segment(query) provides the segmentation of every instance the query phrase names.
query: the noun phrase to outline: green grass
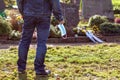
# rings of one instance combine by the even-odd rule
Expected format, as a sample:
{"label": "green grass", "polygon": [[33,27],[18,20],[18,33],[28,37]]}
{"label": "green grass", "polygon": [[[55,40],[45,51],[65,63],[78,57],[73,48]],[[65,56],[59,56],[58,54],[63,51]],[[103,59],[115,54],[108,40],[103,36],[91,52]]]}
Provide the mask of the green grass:
{"label": "green grass", "polygon": [[112,0],[113,5],[117,6],[120,5],[120,0]]}
{"label": "green grass", "polygon": [[[113,6],[113,10],[120,10],[120,0],[112,0]],[[115,17],[120,17],[120,14],[115,14]]]}
{"label": "green grass", "polygon": [[[51,70],[52,72],[51,76],[50,76],[49,80],[55,80],[54,75],[55,74],[59,74],[61,78],[61,80],[95,80],[93,79],[102,80],[119,80],[120,78],[120,45],[114,44],[100,44],[96,45],[92,45],[76,46],[55,47],[48,47],[48,51],[46,57],[46,68]],[[17,80],[17,67],[16,63],[17,59],[17,48],[11,47],[10,49],[6,50],[0,50],[0,80]],[[30,49],[28,59],[27,70],[28,76],[28,80],[33,80],[33,79],[35,76],[33,67],[34,67],[33,65],[35,53],[35,49]]]}

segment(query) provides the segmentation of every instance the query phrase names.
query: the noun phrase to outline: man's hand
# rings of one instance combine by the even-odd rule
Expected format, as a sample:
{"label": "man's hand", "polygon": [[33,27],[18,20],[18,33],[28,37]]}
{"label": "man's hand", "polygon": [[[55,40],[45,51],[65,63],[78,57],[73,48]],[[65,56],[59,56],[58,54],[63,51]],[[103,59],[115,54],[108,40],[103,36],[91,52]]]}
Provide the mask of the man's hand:
{"label": "man's hand", "polygon": [[60,24],[64,24],[66,22],[63,20],[58,23]]}

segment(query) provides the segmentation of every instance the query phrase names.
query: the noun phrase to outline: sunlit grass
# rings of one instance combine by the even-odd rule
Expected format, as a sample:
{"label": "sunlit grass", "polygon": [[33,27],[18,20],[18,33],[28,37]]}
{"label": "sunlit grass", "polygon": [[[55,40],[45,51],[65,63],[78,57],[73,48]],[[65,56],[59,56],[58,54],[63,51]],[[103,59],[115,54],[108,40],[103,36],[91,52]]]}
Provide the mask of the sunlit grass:
{"label": "sunlit grass", "polygon": [[120,5],[120,0],[112,0],[113,5],[117,5],[115,6]]}
{"label": "sunlit grass", "polygon": [[[113,79],[116,80],[120,79],[120,45],[114,44],[101,44],[97,45],[93,45],[77,46],[76,47],[74,46],[56,47],[48,47],[48,51],[46,57],[46,68],[51,70],[52,72],[51,76],[50,76],[49,80],[54,80],[54,74],[59,74],[62,80],[64,79],[67,80],[76,80],[72,78],[75,78],[81,80],[99,79],[100,80],[109,80]],[[7,50],[0,50],[0,80],[17,80],[17,67],[16,63],[17,59],[17,48],[11,47],[13,48],[11,48]],[[35,77],[33,65],[35,53],[35,49],[30,49],[28,59],[27,70],[28,76],[28,80],[33,80],[34,76]]]}

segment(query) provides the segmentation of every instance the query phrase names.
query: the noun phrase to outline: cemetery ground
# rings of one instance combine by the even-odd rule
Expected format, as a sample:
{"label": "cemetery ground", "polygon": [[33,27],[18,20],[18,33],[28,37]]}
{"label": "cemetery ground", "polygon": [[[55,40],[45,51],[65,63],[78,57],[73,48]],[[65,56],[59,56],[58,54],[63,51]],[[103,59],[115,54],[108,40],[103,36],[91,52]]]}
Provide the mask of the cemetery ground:
{"label": "cemetery ground", "polygon": [[[45,61],[46,67],[46,69],[50,69],[52,72],[49,78],[49,80],[55,80],[54,74],[59,74],[61,79],[59,80],[120,80],[120,46],[119,44],[111,43],[105,43],[103,44],[88,45],[72,46],[68,46],[70,45],[64,46],[58,46],[52,47],[54,46],[48,46],[48,49]],[[17,71],[17,67],[16,62],[18,57],[17,56],[17,47],[11,47],[7,49],[1,49],[0,52],[0,80],[17,80],[17,75],[18,77]],[[33,67],[34,67],[33,65],[35,53],[35,48],[31,47],[29,53],[28,57],[27,66],[28,80],[33,80],[35,76],[34,70]]]}
{"label": "cemetery ground", "polygon": [[[109,43],[97,44],[89,43],[91,44],[85,43],[73,44],[65,43],[53,44],[48,46],[48,50],[46,56],[45,62],[46,66],[46,70],[47,69],[51,70],[51,75],[49,75],[49,80],[55,80],[55,76],[53,75],[57,74],[60,76],[60,80],[120,80],[120,44],[119,46],[120,39],[118,36],[116,41],[112,39],[115,37],[107,36],[111,38],[106,40],[106,42],[111,39],[114,41],[112,42],[119,41],[118,43]],[[0,44],[0,80],[18,80],[17,65],[16,63],[18,58],[18,54],[17,45],[12,44],[13,46],[6,44],[6,45]],[[12,29],[13,33],[9,36],[12,38],[14,38],[10,40],[14,42],[17,40],[18,43],[20,37],[20,33],[17,31],[21,31],[21,24],[23,24],[23,20],[22,20],[21,16],[14,16],[14,14],[10,14],[10,11],[16,14],[18,14],[18,11],[8,10],[6,10],[6,13],[11,15],[10,16],[14,19],[10,21],[14,27],[11,27],[16,29],[16,31]],[[36,49],[35,51],[36,46],[33,45],[30,49],[28,57],[27,66],[28,80],[34,80],[35,75],[34,68],[34,60]],[[113,8],[117,10],[119,7],[120,9],[120,0],[112,0],[113,2]],[[88,24],[88,22],[87,21],[83,22],[81,20],[78,25],[83,26],[87,26]],[[120,18],[120,14],[114,14],[116,18],[116,15],[119,19]],[[0,38],[1,39],[3,39],[2,42],[3,43],[5,42],[4,38]],[[74,42],[77,41],[77,40],[78,39],[73,36],[75,38]],[[72,39],[68,39],[68,41],[72,41]],[[6,43],[8,43],[10,42],[6,40],[6,42]],[[91,27],[86,29],[90,29],[91,31]],[[58,32],[56,30],[52,32]],[[58,39],[62,41],[59,37]],[[19,25],[17,24],[15,23],[19,23]],[[78,26],[74,26],[75,28]],[[5,38],[4,34],[3,37]],[[105,39],[100,38],[103,40]],[[56,33],[55,36],[56,38]]]}

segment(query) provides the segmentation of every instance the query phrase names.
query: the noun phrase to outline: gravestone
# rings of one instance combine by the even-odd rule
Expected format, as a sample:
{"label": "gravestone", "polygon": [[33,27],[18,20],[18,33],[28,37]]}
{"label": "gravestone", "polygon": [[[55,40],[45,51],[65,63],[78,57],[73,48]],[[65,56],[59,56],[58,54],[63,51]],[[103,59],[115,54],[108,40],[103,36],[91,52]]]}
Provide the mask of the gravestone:
{"label": "gravestone", "polygon": [[65,23],[65,25],[67,30],[67,35],[69,36],[73,36],[74,34],[72,30],[72,29],[78,25],[79,21],[79,5],[78,7],[79,3],[79,0],[71,0],[71,3],[67,4],[65,3],[61,3],[62,8],[63,12],[62,10],[65,20],[66,25]]}
{"label": "gravestone", "polygon": [[0,0],[0,12],[3,12],[5,9],[5,5],[4,0]]}
{"label": "gravestone", "polygon": [[71,0],[71,3],[76,5],[77,6],[81,5],[80,4],[80,0]]}
{"label": "gravestone", "polygon": [[79,7],[75,5],[71,4],[66,4],[62,3],[62,8],[63,12],[62,10],[65,20],[66,20],[66,26],[69,27],[76,27],[79,21]]}
{"label": "gravestone", "polygon": [[112,1],[110,0],[82,0],[82,17],[83,15],[84,19],[88,19],[92,16],[98,14],[96,15],[106,16],[110,19],[114,19],[113,9],[111,8],[113,8],[112,5]]}

